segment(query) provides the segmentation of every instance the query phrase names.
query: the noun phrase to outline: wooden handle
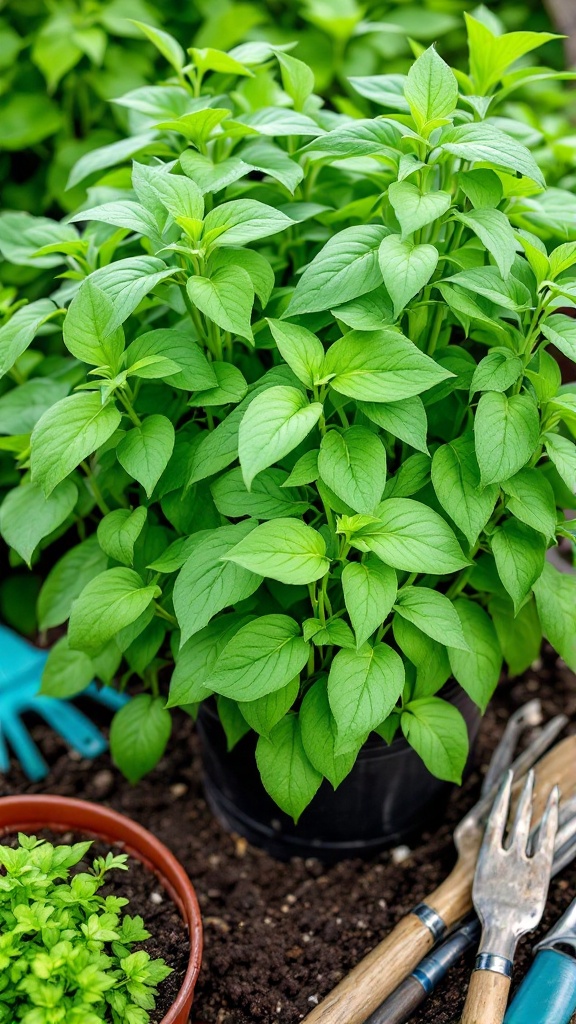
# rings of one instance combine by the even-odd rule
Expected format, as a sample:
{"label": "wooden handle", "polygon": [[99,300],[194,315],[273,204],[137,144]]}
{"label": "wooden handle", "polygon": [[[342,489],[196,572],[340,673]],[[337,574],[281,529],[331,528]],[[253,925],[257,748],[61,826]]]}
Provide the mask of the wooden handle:
{"label": "wooden handle", "polygon": [[[305,1019],[304,1024],[364,1024],[366,1019],[395,989],[413,970],[434,944],[431,933],[416,917],[408,914],[380,944],[373,949]],[[472,908],[471,891],[476,859],[481,840],[481,833],[469,840],[453,871],[425,902],[439,914],[448,928],[454,925]],[[571,736],[560,743],[541,760],[536,770],[536,820],[541,814],[553,783],[559,783],[564,799],[576,793],[576,736]]]}
{"label": "wooden handle", "polygon": [[461,1024],[502,1024],[505,1015],[508,999],[511,979],[503,975],[489,970],[479,970],[473,972],[469,987]]}

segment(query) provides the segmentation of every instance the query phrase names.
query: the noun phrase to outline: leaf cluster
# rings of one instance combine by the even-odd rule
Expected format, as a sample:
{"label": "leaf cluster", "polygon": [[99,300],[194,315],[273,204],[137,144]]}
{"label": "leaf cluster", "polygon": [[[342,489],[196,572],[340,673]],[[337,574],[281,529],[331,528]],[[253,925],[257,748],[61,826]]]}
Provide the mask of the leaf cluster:
{"label": "leaf cluster", "polygon": [[[547,184],[524,124],[512,117],[511,95],[554,71],[517,63],[550,38],[546,33],[494,33],[481,18],[468,17],[469,71],[451,70],[433,46],[421,52],[408,72],[354,80],[359,95],[378,97],[374,116],[330,111],[316,92],[312,70],[285,48],[253,41],[226,52],[207,47],[185,54],[172,37],[146,29],[177,78],[119,101],[145,118],[141,133],[83,156],[72,172],[71,184],[98,179],[88,204],[63,223],[35,219],[32,233],[18,232],[19,251],[60,271],[51,295],[18,308],[0,330],[0,371],[15,384],[0,400],[0,429],[21,475],[0,508],[0,531],[16,555],[32,566],[41,550],[65,534],[68,548],[43,583],[38,605],[42,629],[69,623],[47,662],[43,692],[72,697],[95,675],[105,683],[142,678],[147,687],[114,720],[111,739],[115,760],[133,781],[154,765],[169,742],[171,706],[195,712],[202,701],[214,697],[231,746],[251,728],[258,734],[257,758],[264,784],[280,805],[297,818],[325,778],[338,786],[373,729],[390,742],[400,732],[441,779],[460,780],[469,747],[464,720],[440,692],[452,676],[484,710],[506,661],[513,675],[537,658],[544,634],[571,666],[576,665],[574,579],[560,576],[545,560],[547,548],[571,534],[564,510],[576,506],[575,390],[561,381],[557,352],[575,362],[576,217],[573,194]],[[171,671],[169,701],[162,696],[159,673]],[[61,329],[67,356],[49,355]],[[234,87],[220,93],[221,74],[232,76]]]}
{"label": "leaf cluster", "polygon": [[111,1024],[147,1024],[156,1002],[157,987],[172,971],[161,959],[152,960],[147,952],[133,947],[151,937],[140,917],[122,913],[129,901],[119,896],[103,896],[98,893],[114,869],[127,870],[127,856],[112,854],[95,859],[91,871],[72,873],[72,869],[85,857],[92,843],[86,842],[58,846],[20,833],[17,848],[0,845],[0,1020],[5,1024]]}

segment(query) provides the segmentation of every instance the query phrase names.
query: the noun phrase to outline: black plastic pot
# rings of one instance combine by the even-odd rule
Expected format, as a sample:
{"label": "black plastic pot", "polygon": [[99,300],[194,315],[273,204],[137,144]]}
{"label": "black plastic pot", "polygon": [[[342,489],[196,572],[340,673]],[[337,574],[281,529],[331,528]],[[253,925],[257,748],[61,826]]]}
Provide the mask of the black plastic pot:
{"label": "black plastic pot", "polygon": [[[373,733],[361,751],[353,770],[335,792],[326,780],[297,824],[279,809],[263,788],[255,762],[255,735],[250,734],[243,738],[231,752],[227,753],[225,736],[214,706],[205,703],[200,710],[198,725],[202,743],[205,792],[209,804],[215,815],[227,829],[241,835],[276,858],[286,860],[293,856],[316,857],[329,863],[349,857],[369,856],[385,848],[411,841],[441,817],[454,786],[435,778],[403,738],[398,738],[389,746]],[[441,695],[461,710],[467,724],[472,752],[480,723],[480,712],[459,686],[449,682]]]}

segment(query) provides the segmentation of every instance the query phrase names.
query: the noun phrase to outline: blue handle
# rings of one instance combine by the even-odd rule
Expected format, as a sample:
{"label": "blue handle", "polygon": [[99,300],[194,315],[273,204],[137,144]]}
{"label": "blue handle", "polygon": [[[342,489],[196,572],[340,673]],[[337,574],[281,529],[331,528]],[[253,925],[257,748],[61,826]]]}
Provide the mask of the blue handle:
{"label": "blue handle", "polygon": [[538,953],[530,970],[520,986],[506,1014],[504,1024],[569,1024],[576,1009],[576,959],[554,949],[545,949]]}
{"label": "blue handle", "polygon": [[14,679],[26,673],[32,668],[36,667],[40,675],[42,665],[47,657],[47,652],[37,649],[13,631],[0,625],[0,687],[14,683]]}

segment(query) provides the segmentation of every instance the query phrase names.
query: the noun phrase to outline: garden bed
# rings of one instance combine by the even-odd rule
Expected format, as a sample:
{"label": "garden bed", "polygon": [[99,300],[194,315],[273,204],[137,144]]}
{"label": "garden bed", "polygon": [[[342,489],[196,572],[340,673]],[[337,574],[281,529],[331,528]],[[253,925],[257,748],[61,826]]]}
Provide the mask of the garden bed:
{"label": "garden bed", "polygon": [[[166,757],[155,771],[136,787],[130,786],[103,756],[93,763],[70,757],[60,741],[39,724],[34,730],[52,767],[47,781],[30,785],[16,766],[3,784],[4,794],[47,792],[104,802],[150,828],[181,860],[197,888],[205,929],[205,956],[194,1005],[194,1018],[209,1024],[296,1024],[391,927],[408,909],[429,893],[448,871],[455,857],[450,831],[476,797],[480,775],[475,771],[450,806],[446,822],[434,833],[425,835],[420,846],[402,859],[403,850],[383,854],[368,862],[349,860],[327,870],[315,859],[281,864],[222,830],[206,806],[202,793],[198,749],[191,722],[181,715]],[[571,731],[576,731],[576,677],[548,653],[538,671],[530,670],[520,679],[502,683],[483,722],[478,748],[479,761],[485,765],[511,711],[530,697],[541,696],[547,717],[561,710],[572,717]],[[467,958],[414,1018],[415,1024],[451,1024],[461,1007],[473,956]],[[570,868],[552,884],[551,896],[541,930],[546,930],[572,900],[574,868]],[[527,966],[532,941],[529,937],[519,948],[515,975],[518,980]],[[155,912],[153,906],[139,908],[149,923]]]}

